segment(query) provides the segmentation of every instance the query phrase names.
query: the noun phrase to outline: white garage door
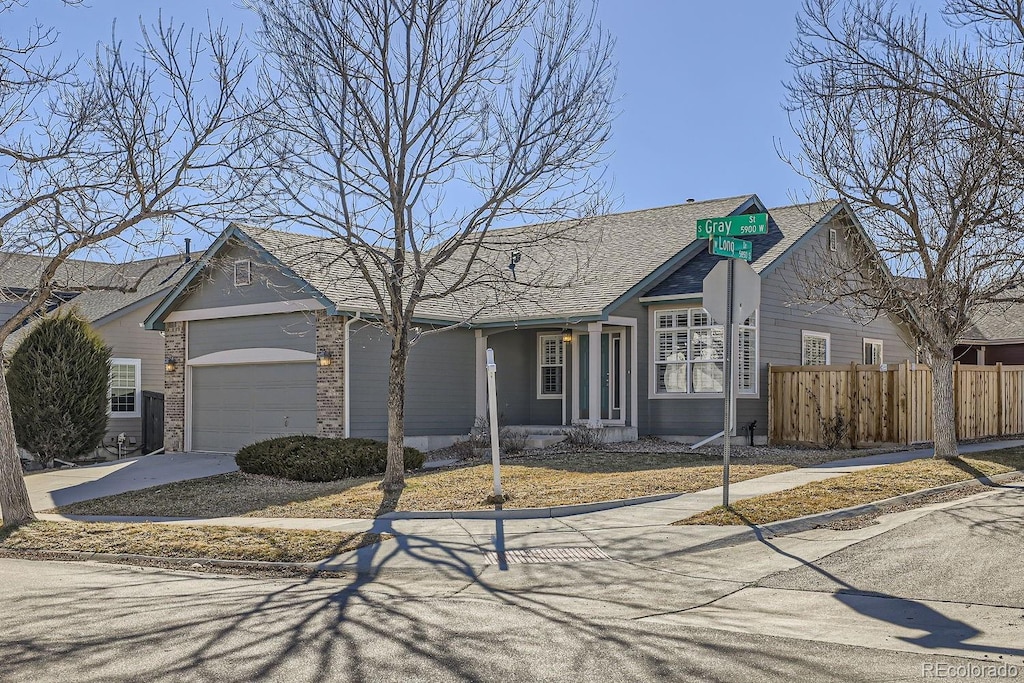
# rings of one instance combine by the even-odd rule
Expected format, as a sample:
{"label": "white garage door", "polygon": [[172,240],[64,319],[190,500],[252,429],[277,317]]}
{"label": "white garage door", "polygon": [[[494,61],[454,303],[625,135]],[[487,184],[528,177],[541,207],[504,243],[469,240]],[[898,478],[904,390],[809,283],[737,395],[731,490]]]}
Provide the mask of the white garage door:
{"label": "white garage door", "polygon": [[192,420],[192,449],[197,451],[234,452],[245,445],[277,436],[297,434],[316,434],[316,369],[314,363],[269,363],[261,364],[193,367],[191,388]]}

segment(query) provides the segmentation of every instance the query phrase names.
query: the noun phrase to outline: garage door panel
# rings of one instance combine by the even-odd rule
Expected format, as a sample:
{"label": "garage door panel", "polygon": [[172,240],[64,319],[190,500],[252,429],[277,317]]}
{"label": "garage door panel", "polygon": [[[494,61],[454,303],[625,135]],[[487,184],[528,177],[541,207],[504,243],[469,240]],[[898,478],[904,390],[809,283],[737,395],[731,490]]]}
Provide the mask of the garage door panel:
{"label": "garage door panel", "polygon": [[191,399],[192,407],[192,449],[200,451],[216,451],[233,452],[250,443],[278,436],[316,432],[316,369],[313,363],[268,363],[261,364],[218,366],[199,366],[192,369]]}

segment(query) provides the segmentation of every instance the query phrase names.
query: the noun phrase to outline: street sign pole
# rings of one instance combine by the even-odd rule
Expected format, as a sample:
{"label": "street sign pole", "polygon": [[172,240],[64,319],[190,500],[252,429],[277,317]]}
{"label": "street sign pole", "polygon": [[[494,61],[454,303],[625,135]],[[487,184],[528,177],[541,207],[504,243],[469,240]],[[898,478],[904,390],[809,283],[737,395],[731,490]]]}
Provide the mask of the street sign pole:
{"label": "street sign pole", "polygon": [[723,506],[729,508],[730,435],[732,428],[732,400],[733,396],[732,377],[732,349],[734,317],[734,286],[735,260],[730,258],[728,262],[728,270],[726,290],[727,309],[725,324],[725,354],[723,372],[724,419],[723,438]]}

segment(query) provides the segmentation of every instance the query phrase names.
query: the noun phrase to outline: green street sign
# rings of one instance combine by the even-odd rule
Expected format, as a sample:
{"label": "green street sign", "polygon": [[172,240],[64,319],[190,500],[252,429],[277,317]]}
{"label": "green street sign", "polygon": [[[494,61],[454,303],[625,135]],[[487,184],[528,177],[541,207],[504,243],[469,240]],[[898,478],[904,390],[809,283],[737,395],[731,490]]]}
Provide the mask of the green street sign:
{"label": "green street sign", "polygon": [[697,239],[704,239],[719,235],[736,236],[743,236],[767,234],[768,230],[768,214],[764,213],[702,219],[697,220]]}
{"label": "green street sign", "polygon": [[752,260],[752,243],[747,241],[726,236],[719,235],[711,238],[711,253],[722,256],[742,259],[748,262]]}

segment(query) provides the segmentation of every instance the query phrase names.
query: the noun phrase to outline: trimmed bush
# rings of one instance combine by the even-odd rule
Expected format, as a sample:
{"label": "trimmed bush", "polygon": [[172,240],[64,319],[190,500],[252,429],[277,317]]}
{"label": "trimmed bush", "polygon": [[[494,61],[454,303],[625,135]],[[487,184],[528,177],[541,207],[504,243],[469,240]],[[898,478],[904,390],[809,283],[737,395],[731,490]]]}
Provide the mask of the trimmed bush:
{"label": "trimmed bush", "polygon": [[22,448],[36,455],[45,466],[50,466],[54,458],[77,459],[90,454],[101,445],[108,423],[108,393],[111,351],[88,323],[73,311],[41,320],[29,333],[13,354],[6,374],[17,441]]}
{"label": "trimmed bush", "polygon": [[[244,447],[236,455],[236,463],[243,472],[266,475],[300,481],[322,482],[381,474],[386,470],[387,447],[385,443],[370,439],[359,438],[339,439],[302,435],[273,438]],[[422,452],[407,446],[404,450],[405,470],[413,470],[422,466],[425,458]]]}

